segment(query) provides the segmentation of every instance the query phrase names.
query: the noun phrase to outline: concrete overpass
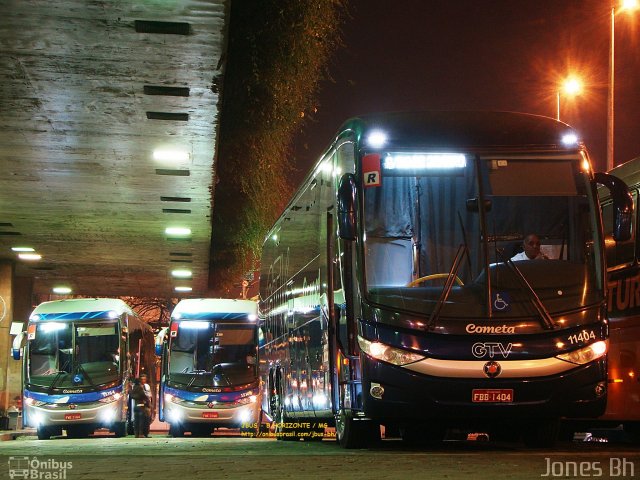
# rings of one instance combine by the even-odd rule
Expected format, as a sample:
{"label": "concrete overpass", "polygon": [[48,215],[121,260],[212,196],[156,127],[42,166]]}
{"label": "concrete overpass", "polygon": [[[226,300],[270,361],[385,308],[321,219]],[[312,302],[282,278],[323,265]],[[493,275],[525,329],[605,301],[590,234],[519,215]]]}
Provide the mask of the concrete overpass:
{"label": "concrete overpass", "polygon": [[[25,320],[35,295],[52,294],[55,287],[67,287],[74,294],[102,296],[179,296],[176,286],[192,295],[205,295],[207,288],[219,94],[223,73],[229,0],[62,0],[3,0],[0,4],[0,349],[0,390],[5,391],[10,322]],[[16,253],[16,248],[31,249]]]}

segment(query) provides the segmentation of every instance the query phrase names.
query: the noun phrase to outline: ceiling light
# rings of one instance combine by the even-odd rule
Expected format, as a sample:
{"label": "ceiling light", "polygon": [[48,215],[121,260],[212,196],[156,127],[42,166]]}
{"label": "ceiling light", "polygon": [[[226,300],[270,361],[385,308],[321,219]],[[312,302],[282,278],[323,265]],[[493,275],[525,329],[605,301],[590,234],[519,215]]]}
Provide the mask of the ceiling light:
{"label": "ceiling light", "polygon": [[182,150],[172,149],[156,149],[153,153],[154,160],[162,162],[188,162],[190,159],[190,153]]}
{"label": "ceiling light", "polygon": [[184,286],[176,286],[175,289],[176,292],[190,292],[192,291],[192,287]]}
{"label": "ceiling light", "polygon": [[60,287],[55,287],[53,288],[53,292],[56,294],[64,295],[69,294],[73,291],[72,290],[70,287],[62,286],[58,286]]}
{"label": "ceiling light", "polygon": [[178,278],[191,278],[192,274],[193,273],[189,270],[183,269],[176,269],[171,272],[172,276]]}
{"label": "ceiling light", "polygon": [[18,258],[22,260],[32,261],[36,261],[41,259],[43,257],[39,254],[33,253],[18,253]]}
{"label": "ceiling light", "polygon": [[188,236],[192,233],[190,228],[184,227],[169,227],[165,229],[165,234],[169,236]]}
{"label": "ceiling light", "polygon": [[33,252],[35,251],[34,248],[30,247],[12,247],[11,250],[15,252]]}

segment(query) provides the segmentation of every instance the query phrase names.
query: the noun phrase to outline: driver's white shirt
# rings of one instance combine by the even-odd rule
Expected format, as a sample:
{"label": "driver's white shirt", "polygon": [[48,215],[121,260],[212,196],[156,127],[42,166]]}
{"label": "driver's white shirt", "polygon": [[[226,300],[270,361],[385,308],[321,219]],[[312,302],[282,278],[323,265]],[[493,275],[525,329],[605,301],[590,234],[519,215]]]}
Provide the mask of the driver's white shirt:
{"label": "driver's white shirt", "polygon": [[[510,259],[513,261],[531,260],[535,260],[534,259],[529,258],[524,251],[515,255]],[[545,258],[545,257],[541,252],[535,259],[541,258]]]}

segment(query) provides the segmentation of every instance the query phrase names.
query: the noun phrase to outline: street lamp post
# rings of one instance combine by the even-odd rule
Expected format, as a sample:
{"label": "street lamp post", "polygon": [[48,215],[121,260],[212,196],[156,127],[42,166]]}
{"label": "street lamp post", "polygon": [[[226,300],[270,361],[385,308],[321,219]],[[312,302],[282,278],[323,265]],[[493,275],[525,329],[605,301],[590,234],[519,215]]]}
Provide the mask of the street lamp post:
{"label": "street lamp post", "polygon": [[610,170],[614,167],[614,75],[615,69],[614,65],[615,59],[614,51],[615,35],[615,5],[611,8],[610,31],[609,67],[608,90],[607,117],[607,171]]}
{"label": "street lamp post", "polygon": [[[609,76],[608,81],[607,125],[607,170],[611,170],[614,166],[614,110],[615,100],[614,96],[615,64],[615,16],[616,12],[615,3],[612,2],[610,22]],[[636,10],[639,6],[638,0],[623,0],[620,9],[622,11],[631,11]]]}

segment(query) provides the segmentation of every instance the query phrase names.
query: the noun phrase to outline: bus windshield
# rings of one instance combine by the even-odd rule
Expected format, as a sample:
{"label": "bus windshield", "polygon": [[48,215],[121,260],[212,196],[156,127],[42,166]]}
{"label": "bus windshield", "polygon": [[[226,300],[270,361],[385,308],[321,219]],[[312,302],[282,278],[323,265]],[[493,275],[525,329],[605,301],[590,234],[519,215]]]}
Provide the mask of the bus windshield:
{"label": "bus windshield", "polygon": [[176,335],[171,338],[169,349],[169,381],[196,387],[222,387],[247,384],[255,381],[257,377],[257,364],[256,360],[257,344],[256,328],[254,324],[246,325],[197,320],[197,321],[179,321]]}
{"label": "bus windshield", "polygon": [[29,345],[29,361],[28,374],[29,384],[53,388],[63,388],[101,385],[118,380],[120,367],[118,326],[116,322],[43,322],[37,324]]}
{"label": "bus windshield", "polygon": [[[528,317],[536,315],[536,301],[548,312],[555,313],[597,303],[603,287],[597,280],[601,266],[596,211],[588,176],[580,170],[581,157],[552,157],[444,155],[439,164],[427,171],[423,155],[389,153],[381,156],[382,180],[377,186],[364,188],[365,268],[368,297],[375,303],[428,315],[436,310],[439,317],[473,318],[490,316],[507,317]],[[530,261],[523,251],[525,242],[537,239],[541,243],[536,259]]]}

